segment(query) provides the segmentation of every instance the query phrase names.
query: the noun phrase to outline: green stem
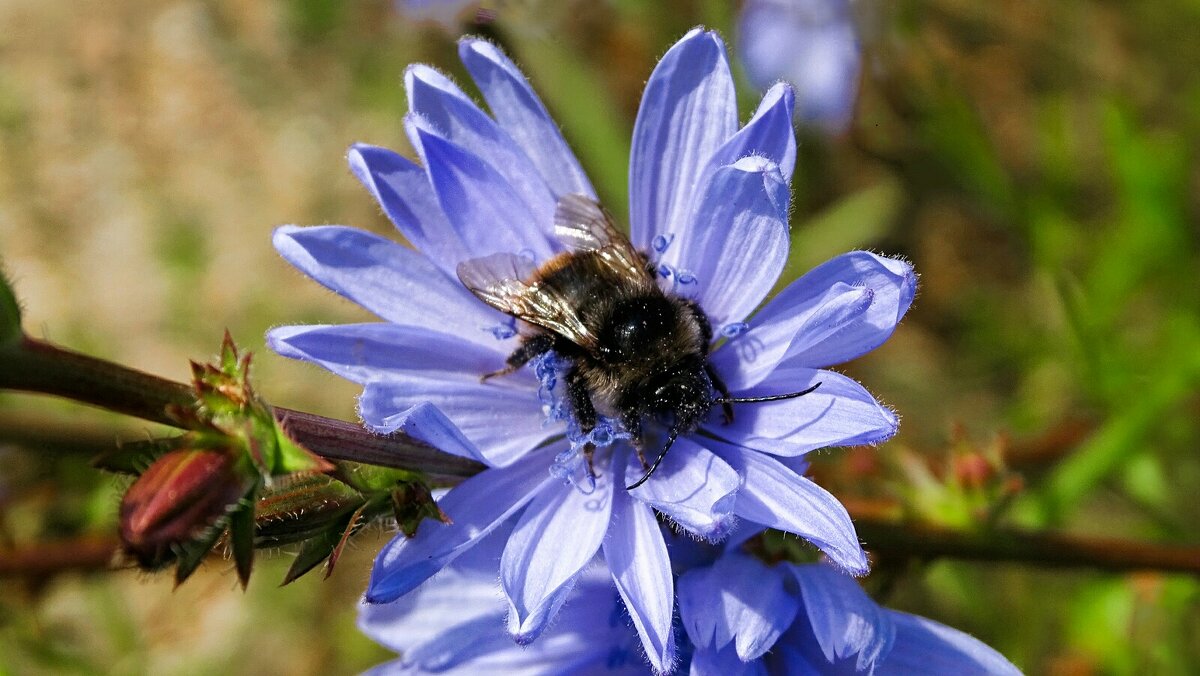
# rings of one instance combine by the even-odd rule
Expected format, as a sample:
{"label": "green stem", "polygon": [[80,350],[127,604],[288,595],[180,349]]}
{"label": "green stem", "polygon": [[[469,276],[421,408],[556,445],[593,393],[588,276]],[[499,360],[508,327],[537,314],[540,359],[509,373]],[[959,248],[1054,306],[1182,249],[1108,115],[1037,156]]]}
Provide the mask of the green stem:
{"label": "green stem", "polygon": [[[179,426],[167,413],[168,407],[173,405],[188,407],[195,405],[195,394],[189,385],[172,381],[27,337],[0,348],[0,388],[55,395],[170,426]],[[483,470],[483,465],[471,460],[451,455],[403,434],[379,436],[351,423],[274,406],[276,417],[293,439],[311,451],[331,460],[345,460],[393,468],[424,472],[433,482],[454,484]]]}

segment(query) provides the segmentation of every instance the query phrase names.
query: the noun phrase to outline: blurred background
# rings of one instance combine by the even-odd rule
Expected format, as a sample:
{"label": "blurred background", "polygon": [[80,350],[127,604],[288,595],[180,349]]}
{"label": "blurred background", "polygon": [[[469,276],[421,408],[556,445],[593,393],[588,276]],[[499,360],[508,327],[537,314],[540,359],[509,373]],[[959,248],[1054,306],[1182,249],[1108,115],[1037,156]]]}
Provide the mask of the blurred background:
{"label": "blurred background", "polygon": [[[843,368],[904,416],[899,436],[879,448],[817,453],[813,473],[852,508],[970,530],[990,524],[1166,544],[1200,544],[1200,230],[1200,40],[1200,4],[1192,0],[1133,3],[1104,1],[856,0],[849,12],[803,9],[792,37],[758,33],[786,21],[739,16],[741,11],[790,12],[723,1],[511,0],[437,11],[380,1],[298,0],[4,0],[0,2],[0,260],[23,303],[27,333],[178,381],[188,377],[187,359],[209,359],[226,327],[255,357],[258,388],[273,403],[353,421],[355,387],[313,367],[277,358],[263,347],[263,331],[276,324],[361,321],[365,313],[304,279],[274,254],[269,234],[279,224],[348,224],[391,235],[394,229],[344,166],[347,145],[360,140],[412,154],[403,134],[403,69],[414,60],[433,64],[469,87],[454,41],[463,32],[491,36],[525,69],[613,212],[625,213],[629,138],[642,88],[657,58],[688,28],[703,23],[726,36],[747,117],[763,77],[795,79],[803,112],[788,279],[843,250],[866,248],[911,259],[922,277],[918,301],[894,337],[879,350]],[[112,535],[123,483],[86,466],[98,450],[160,432],[153,425],[42,397],[0,393],[0,562],[0,673],[350,674],[390,657],[356,632],[353,615],[374,554],[390,533],[363,533],[327,582],[313,575],[280,589],[290,553],[262,553],[247,592],[238,589],[232,565],[213,560],[177,590],[168,575],[103,570],[105,557],[86,548]],[[868,588],[893,607],[930,616],[988,641],[1030,674],[1189,674],[1200,670],[1200,580],[1151,572],[1128,574],[899,556],[878,556]],[[12,553],[65,541],[67,561],[94,561],[92,572],[13,564]],[[751,42],[771,39],[767,54],[801,53],[772,76]]]}

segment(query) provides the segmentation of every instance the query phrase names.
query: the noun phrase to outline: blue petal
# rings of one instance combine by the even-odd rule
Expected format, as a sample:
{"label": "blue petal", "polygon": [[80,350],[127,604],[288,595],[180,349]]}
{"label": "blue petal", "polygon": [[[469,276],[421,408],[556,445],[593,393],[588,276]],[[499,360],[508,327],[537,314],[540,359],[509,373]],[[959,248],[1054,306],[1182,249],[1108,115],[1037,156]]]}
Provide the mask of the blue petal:
{"label": "blue petal", "polygon": [[627,492],[618,488],[614,493],[612,527],[603,545],[605,559],[621,597],[630,613],[644,648],[655,671],[661,673],[670,672],[675,660],[675,645],[672,629],[674,592],[670,560],[660,527],[652,510],[630,497]]}
{"label": "blue petal", "polygon": [[604,472],[597,480],[593,491],[586,493],[568,484],[557,483],[546,488],[525,511],[510,537],[501,561],[501,581],[510,604],[509,631],[519,643],[526,644],[537,638],[547,626],[573,587],[579,573],[598,551],[609,526],[612,506],[612,473]]}
{"label": "blue petal", "polygon": [[454,278],[447,276],[428,259],[394,242],[357,229],[334,226],[306,227],[283,226],[275,231],[272,242],[283,257],[307,275],[386,320],[397,324],[436,327],[478,343],[496,342],[480,328],[494,325],[502,319],[501,315],[476,299]]}
{"label": "blue petal", "polygon": [[776,165],[761,157],[749,157],[717,170],[706,185],[691,217],[693,221],[687,232],[676,237],[661,260],[666,264],[691,273],[697,281],[698,291],[690,295],[698,301],[715,328],[741,321],[759,304],[775,283],[786,262],[788,247],[787,205],[788,189]]}
{"label": "blue petal", "polygon": [[505,178],[493,167],[474,153],[437,135],[417,116],[411,114],[405,119],[411,140],[424,159],[428,175],[441,208],[455,231],[459,234],[471,257],[480,257],[500,252],[528,252],[535,260],[542,261],[550,256],[552,249],[548,234],[553,221],[540,221]]}
{"label": "blue petal", "polygon": [[360,605],[359,626],[374,639],[403,654],[403,658],[374,669],[371,673],[442,673],[446,674],[509,673],[645,673],[645,664],[636,647],[635,635],[629,628],[607,568],[591,565],[580,577],[575,600],[563,608],[552,628],[530,646],[517,645],[503,628],[506,606],[496,576],[503,543],[508,539],[511,529],[501,526],[423,586],[393,604]]}
{"label": "blue petal", "polygon": [[458,262],[471,257],[462,235],[451,226],[437,200],[425,170],[391,150],[365,144],[355,144],[348,153],[348,160],[351,170],[371,193],[404,237],[418,250],[425,254],[453,280]]}
{"label": "blue petal", "polygon": [[757,560],[744,555],[726,553],[711,567],[694,570],[684,574],[679,581],[680,615],[688,635],[697,646],[718,650],[733,642],[738,658],[743,661],[758,659],[774,645],[779,637],[791,624],[799,606],[799,600],[785,589],[785,572],[775,568],[769,568]]}
{"label": "blue petal", "polygon": [[882,676],[924,673],[957,674],[964,676],[1019,676],[1020,670],[994,649],[965,633],[925,618],[883,608],[883,612],[895,625],[895,642],[892,650],[883,661],[876,673]]}
{"label": "blue petal", "polygon": [[766,526],[752,521],[740,520],[737,525],[731,532],[728,538],[721,543],[723,547],[726,551],[732,551],[737,549],[766,530]]}
{"label": "blue petal", "polygon": [[467,38],[459,42],[460,57],[482,93],[498,123],[527,153],[556,196],[579,193],[594,197],[595,193],[585,174],[540,100],[523,75],[497,46],[484,40]]}
{"label": "blue petal", "polygon": [[426,521],[412,538],[398,536],[386,545],[376,559],[365,596],[367,603],[389,603],[408,593],[473,546],[536,495],[550,480],[545,471],[553,452],[533,455],[506,468],[486,470],[450,490],[439,502],[439,506],[452,522],[445,524]]}
{"label": "blue petal", "polygon": [[711,173],[721,166],[732,164],[738,160],[753,155],[766,158],[778,166],[786,185],[791,183],[796,157],[796,143],[793,122],[794,91],[788,83],[776,83],[767,91],[754,114],[747,124],[721,146],[710,160],[707,173]]}
{"label": "blue petal", "polygon": [[[380,379],[403,381],[411,375],[427,373],[464,375],[477,382],[480,375],[502,368],[507,350],[497,350],[494,346],[506,345],[488,336],[491,345],[468,342],[461,337],[421,327],[383,323],[362,324],[296,326],[277,327],[268,332],[267,338],[269,346],[281,355],[318,364],[344,378],[361,384]],[[524,382],[531,394],[537,385],[528,377]]]}
{"label": "blue petal", "polygon": [[[514,649],[511,640],[500,630],[504,621],[504,608],[495,609],[491,599],[472,598],[462,584],[458,594],[446,594],[450,598],[428,599],[418,591],[409,596],[421,598],[437,614],[428,612],[423,608],[388,624],[390,633],[415,632],[430,633],[430,627],[439,624],[436,614],[455,619],[451,626],[440,627],[423,641],[408,640],[409,648],[392,648],[405,654],[397,666],[413,669],[415,673],[443,673],[460,666],[474,665],[474,661],[490,654]],[[364,617],[378,609],[391,610],[394,605],[405,604],[406,598],[393,604],[365,604]],[[473,617],[469,616],[479,607],[493,609],[493,612]],[[370,636],[370,628],[363,625],[364,616],[360,616],[360,627]],[[381,623],[387,619],[374,619],[367,616],[366,621]]]}
{"label": "blue petal", "polygon": [[722,582],[713,566],[689,570],[680,576],[677,588],[678,592],[682,624],[691,642],[699,648],[717,650],[731,643],[734,635],[734,628],[729,627],[725,617],[721,594],[714,592]]}
{"label": "blue petal", "polygon": [[805,619],[798,619],[779,640],[774,648],[762,661],[768,673],[795,676],[830,676],[836,674],[849,676],[859,673],[850,665],[832,665],[826,661],[808,623],[804,613],[799,614]]}
{"label": "blue petal", "polygon": [[656,235],[673,233],[682,235],[695,200],[700,177],[712,155],[738,129],[735,93],[723,42],[715,33],[693,29],[669,50],[655,68],[644,91],[635,125],[630,164],[631,240],[639,249],[649,250]]}
{"label": "blue petal", "polygon": [[[738,475],[725,461],[697,443],[705,440],[680,438],[675,443],[651,478],[641,486],[630,492],[632,496],[662,512],[675,523],[704,539],[714,541],[722,539],[733,525],[733,510],[740,479]],[[626,485],[641,477],[643,470],[639,463],[631,457],[624,476]]]}
{"label": "blue petal", "polygon": [[[770,673],[762,660],[747,662],[741,660],[733,646],[727,646],[719,650],[704,648],[697,648],[693,654],[689,673],[693,676],[765,676]],[[799,676],[793,672],[787,671],[778,673],[785,673],[789,676]]]}
{"label": "blue petal", "polygon": [[916,290],[916,275],[906,262],[859,251],[842,255],[815,268],[792,283],[752,317],[747,330],[721,347],[713,357],[714,365],[727,380],[738,380],[743,386],[758,382],[781,363],[818,368],[848,361],[878,347],[889,337],[911,304]]}
{"label": "blue petal", "polygon": [[729,388],[739,397],[765,396],[800,391],[819,383],[820,387],[810,394],[795,398],[770,402],[735,404],[735,420],[728,425],[709,423],[703,428],[714,435],[754,450],[781,456],[795,456],[826,446],[845,446],[880,443],[894,435],[898,428],[898,421],[894,413],[880,404],[859,384],[843,375],[830,371],[787,366],[772,371],[769,377],[753,387],[743,389],[734,377]]}
{"label": "blue petal", "polygon": [[[425,587],[446,587],[447,603],[434,605],[442,617],[435,617],[419,608],[415,610],[416,617],[402,618],[393,633],[411,630],[419,636],[427,632],[422,620],[439,627],[449,618],[457,624],[405,653],[403,658],[371,670],[370,674],[425,674],[434,673],[467,676],[478,674],[557,674],[580,673],[645,674],[645,664],[641,657],[626,655],[630,633],[624,624],[617,630],[605,626],[615,600],[609,579],[604,580],[603,590],[594,585],[581,585],[579,602],[567,605],[553,628],[531,646],[517,645],[503,629],[503,612],[473,621],[456,622],[465,613],[470,617],[473,608],[466,605],[481,603],[469,597],[455,596],[454,586],[461,583],[459,578],[442,574]],[[491,588],[496,589],[495,570],[485,578]],[[424,586],[409,597],[423,594]],[[493,599],[505,606],[500,596]],[[389,604],[368,608],[389,608]]]}
{"label": "blue petal", "polygon": [[[502,629],[506,608],[496,580],[495,569],[490,573],[472,570],[464,571],[451,566],[437,575],[430,583],[421,586],[411,593],[392,603],[361,603],[359,607],[358,626],[367,636],[394,651],[407,653],[437,639],[441,635],[464,623],[472,623],[486,617],[492,624],[493,632],[507,643],[512,643]],[[434,526],[426,523],[422,528]],[[487,632],[481,631],[480,636],[485,636]]]}
{"label": "blue petal", "polygon": [[409,67],[405,74],[405,82],[410,108],[425,124],[424,128],[461,148],[469,148],[479,159],[497,172],[514,191],[546,233],[551,232],[556,201],[541,173],[519,145],[445,76],[428,66],[417,64]]}
{"label": "blue petal", "polygon": [[793,533],[815,544],[839,567],[853,574],[860,575],[869,571],[869,565],[851,520],[844,506],[832,495],[813,482],[789,469],[776,459],[760,453],[714,442],[712,446],[744,477],[744,485],[735,504],[735,513],[747,521]]}
{"label": "blue petal", "polygon": [[445,453],[468,458],[495,467],[506,466],[536,445],[538,441],[522,439],[519,446],[488,447],[489,454],[485,455],[478,445],[470,439],[443,413],[431,403],[420,403],[396,413],[383,417],[373,411],[369,411],[363,417],[376,422],[363,422],[377,434],[400,433],[427,444]]}
{"label": "blue petal", "polygon": [[[800,587],[802,600],[808,622],[826,660],[832,664],[854,657],[858,672],[870,672],[885,661],[896,640],[896,628],[886,611],[869,598],[853,579],[827,566],[818,564],[804,565],[782,564],[791,570]],[[956,673],[929,671],[919,668],[918,673]]]}
{"label": "blue petal", "polygon": [[818,343],[859,321],[870,309],[874,302],[874,290],[869,287],[853,286],[838,282],[826,292],[820,303],[812,305],[806,313],[754,327],[753,334],[749,334],[748,329],[737,334],[714,355],[714,366],[740,389],[762,381],[785,360],[785,356],[797,346]]}
{"label": "blue petal", "polygon": [[527,370],[481,383],[477,374],[411,373],[400,379],[367,382],[359,402],[359,413],[367,426],[382,434],[400,431],[452,453],[481,459],[491,466],[504,466],[521,457],[550,437],[562,433],[562,424],[547,425],[544,409],[535,394],[536,386]]}

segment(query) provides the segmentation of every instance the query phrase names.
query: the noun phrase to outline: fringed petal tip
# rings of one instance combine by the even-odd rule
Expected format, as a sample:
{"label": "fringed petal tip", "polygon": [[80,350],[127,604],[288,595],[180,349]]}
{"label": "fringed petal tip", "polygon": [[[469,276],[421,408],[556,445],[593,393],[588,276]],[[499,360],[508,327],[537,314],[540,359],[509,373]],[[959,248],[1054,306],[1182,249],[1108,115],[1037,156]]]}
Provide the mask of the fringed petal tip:
{"label": "fringed petal tip", "polygon": [[827,564],[834,568],[851,577],[860,578],[867,576],[871,571],[871,566],[869,558],[860,543],[860,549],[856,552],[847,552],[853,558],[840,557],[835,559],[826,553],[822,558]]}

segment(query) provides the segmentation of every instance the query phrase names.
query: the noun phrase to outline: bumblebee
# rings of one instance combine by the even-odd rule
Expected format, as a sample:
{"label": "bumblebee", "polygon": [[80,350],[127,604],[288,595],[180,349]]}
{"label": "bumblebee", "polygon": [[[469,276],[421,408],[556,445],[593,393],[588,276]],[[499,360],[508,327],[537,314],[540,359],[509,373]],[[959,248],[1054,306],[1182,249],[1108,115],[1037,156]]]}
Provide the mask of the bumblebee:
{"label": "bumblebee", "polygon": [[[456,268],[461,283],[483,302],[528,324],[519,346],[507,359],[505,369],[484,375],[484,379],[511,373],[550,350],[570,364],[564,377],[568,404],[583,434],[593,431],[600,413],[618,419],[630,436],[645,475],[625,488],[630,491],[648,481],[678,436],[694,431],[720,403],[726,424],[733,420],[733,403],[772,401],[805,395],[819,387],[819,383],[803,391],[767,397],[733,398],[708,359],[713,337],[712,324],[697,303],[659,288],[654,264],[616,228],[610,214],[591,198],[576,194],[561,198],[555,212],[555,235],[567,250],[538,267],[528,256],[503,252],[466,261]],[[667,441],[651,465],[646,459],[643,423],[651,419],[667,427]],[[583,449],[591,472],[594,447],[589,442]]]}

